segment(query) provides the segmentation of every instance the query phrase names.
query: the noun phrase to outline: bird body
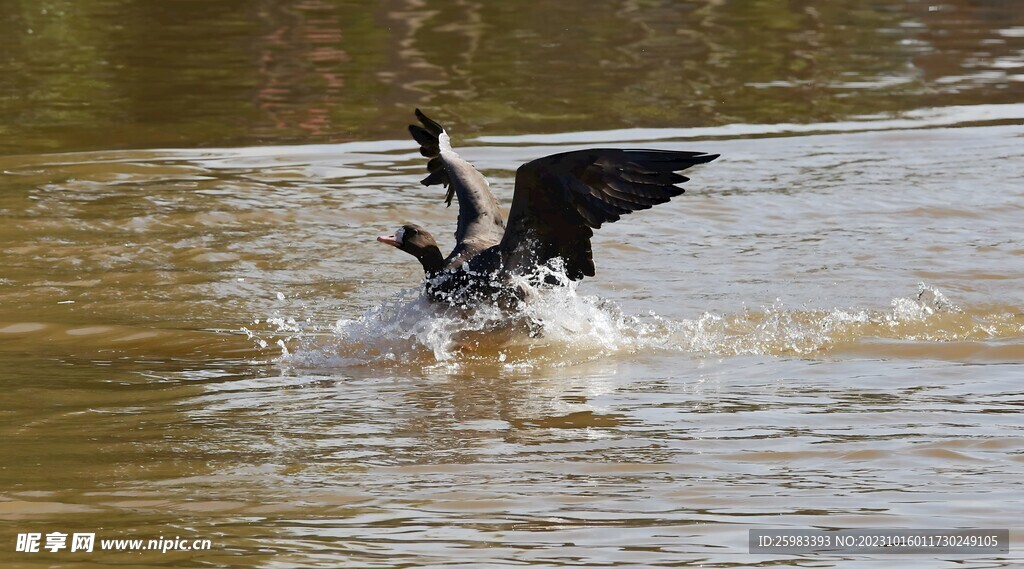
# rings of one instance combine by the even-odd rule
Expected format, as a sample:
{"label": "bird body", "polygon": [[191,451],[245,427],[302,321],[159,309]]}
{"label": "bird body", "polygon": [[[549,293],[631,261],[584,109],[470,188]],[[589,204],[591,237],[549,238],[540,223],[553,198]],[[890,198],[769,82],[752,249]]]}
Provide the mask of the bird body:
{"label": "bird body", "polygon": [[689,180],[676,172],[713,160],[719,156],[700,152],[598,148],[555,154],[526,163],[517,169],[514,194],[507,224],[483,175],[451,149],[450,139],[444,128],[417,109],[416,115],[422,125],[409,125],[410,134],[420,145],[420,153],[428,159],[428,176],[420,182],[427,186],[442,184],[447,188],[446,202],[450,205],[453,197],[458,199],[459,209],[455,248],[444,258],[432,234],[416,224],[406,224],[391,236],[382,236],[377,239],[418,257],[427,276],[427,292],[433,301],[462,305],[519,295],[511,283],[516,276],[551,281],[538,277],[538,268],[556,266],[572,281],[596,274],[590,239],[600,225],[617,221],[623,215],[668,201],[685,191],[675,185]]}

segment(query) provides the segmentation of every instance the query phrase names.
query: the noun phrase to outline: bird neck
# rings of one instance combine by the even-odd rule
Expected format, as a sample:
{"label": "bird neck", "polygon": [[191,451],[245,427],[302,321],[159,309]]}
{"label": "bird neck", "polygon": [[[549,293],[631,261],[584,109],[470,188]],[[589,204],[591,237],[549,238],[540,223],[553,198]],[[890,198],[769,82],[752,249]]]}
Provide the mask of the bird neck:
{"label": "bird neck", "polygon": [[426,248],[422,253],[416,255],[421,264],[427,276],[430,277],[434,276],[442,271],[444,267],[444,259],[439,248],[435,246]]}

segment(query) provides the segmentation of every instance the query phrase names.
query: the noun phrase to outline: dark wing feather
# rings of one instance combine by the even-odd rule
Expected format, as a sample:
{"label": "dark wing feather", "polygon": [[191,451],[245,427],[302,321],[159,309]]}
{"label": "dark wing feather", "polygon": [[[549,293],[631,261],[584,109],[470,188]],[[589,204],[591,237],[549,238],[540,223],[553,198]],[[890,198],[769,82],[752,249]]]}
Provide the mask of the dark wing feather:
{"label": "dark wing feather", "polygon": [[506,271],[524,273],[555,258],[563,259],[568,277],[575,280],[595,274],[590,238],[603,223],[611,223],[634,211],[650,208],[685,192],[675,185],[689,180],[676,172],[716,159],[718,155],[695,152],[648,150],[594,149],[556,154],[527,163],[519,168],[516,175],[515,190],[507,228],[500,244]]}
{"label": "dark wing feather", "polygon": [[420,144],[420,153],[429,159],[427,166],[429,175],[420,182],[427,186],[442,184],[447,188],[446,203],[450,206],[454,196],[458,196],[459,208],[458,223],[455,236],[457,243],[448,260],[448,266],[452,266],[453,261],[460,263],[481,251],[498,243],[504,233],[504,222],[497,201],[491,193],[483,176],[469,163],[452,150],[448,135],[442,126],[417,109],[415,113],[422,125],[409,125],[409,131],[415,141]]}

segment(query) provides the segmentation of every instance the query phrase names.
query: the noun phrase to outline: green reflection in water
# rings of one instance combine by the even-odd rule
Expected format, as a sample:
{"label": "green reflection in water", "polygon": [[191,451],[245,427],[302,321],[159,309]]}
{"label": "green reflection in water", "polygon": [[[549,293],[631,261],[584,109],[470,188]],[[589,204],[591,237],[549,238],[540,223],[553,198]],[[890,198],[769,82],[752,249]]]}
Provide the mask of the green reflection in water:
{"label": "green reflection in water", "polygon": [[404,126],[411,106],[443,107],[451,125],[459,134],[549,132],[642,126],[677,127],[734,123],[819,122],[857,115],[943,105],[1019,102],[1024,92],[1020,78],[1023,14],[1014,2],[954,0],[936,6],[921,2],[781,1],[561,3],[456,1],[429,2],[260,1],[26,0],[7,2],[0,23],[0,152],[7,154],[89,149],[216,146],[390,138]]}

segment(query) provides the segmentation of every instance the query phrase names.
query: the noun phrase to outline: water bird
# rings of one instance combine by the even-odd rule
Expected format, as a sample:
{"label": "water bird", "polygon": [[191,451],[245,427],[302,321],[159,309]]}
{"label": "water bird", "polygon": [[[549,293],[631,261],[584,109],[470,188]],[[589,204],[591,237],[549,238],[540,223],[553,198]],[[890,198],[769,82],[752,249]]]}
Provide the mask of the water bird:
{"label": "water bird", "polygon": [[690,180],[677,172],[714,160],[720,155],[701,152],[640,149],[596,148],[554,154],[528,162],[517,169],[513,196],[507,224],[485,178],[469,163],[453,151],[448,133],[441,125],[416,108],[415,114],[420,123],[409,125],[409,131],[427,162],[428,175],[420,182],[427,187],[440,184],[447,188],[445,201],[449,207],[456,196],[459,206],[455,248],[444,257],[435,239],[424,227],[411,223],[404,224],[391,235],[379,236],[377,240],[415,256],[424,268],[427,294],[432,301],[464,306],[487,300],[523,299],[523,282],[558,284],[596,275],[590,238],[602,224],[617,221],[623,215],[664,203],[685,191],[676,185]]}

